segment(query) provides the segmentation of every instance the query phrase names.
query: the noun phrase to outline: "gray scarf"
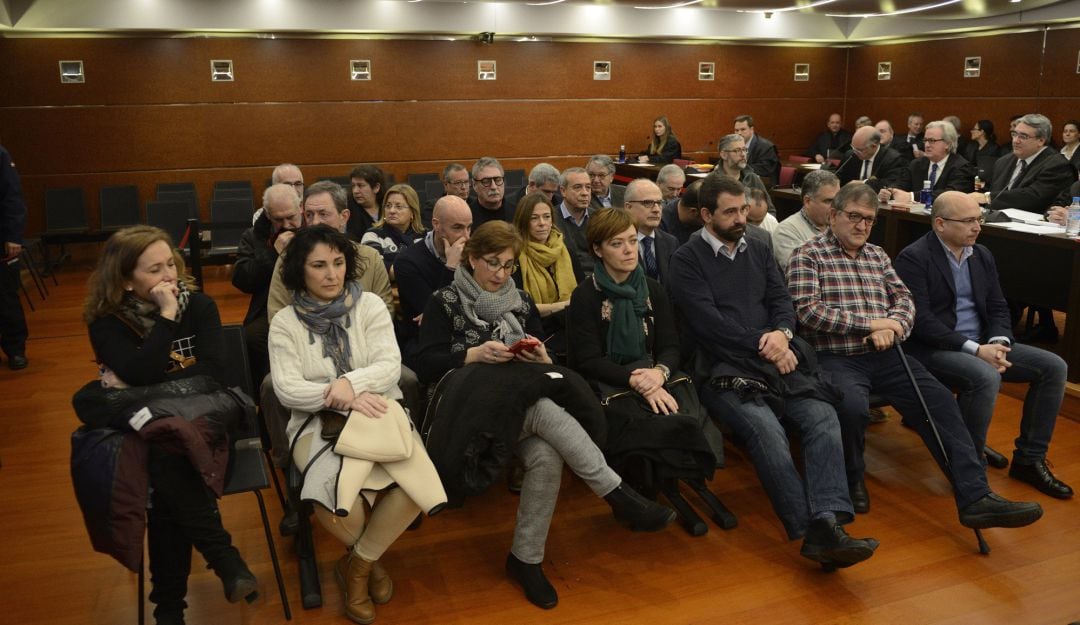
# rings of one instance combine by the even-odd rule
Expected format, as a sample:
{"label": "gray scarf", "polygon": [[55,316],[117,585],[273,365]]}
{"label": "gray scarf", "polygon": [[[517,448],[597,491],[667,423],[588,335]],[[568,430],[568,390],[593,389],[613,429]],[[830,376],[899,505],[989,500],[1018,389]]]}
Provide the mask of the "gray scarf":
{"label": "gray scarf", "polygon": [[[160,310],[154,302],[143,300],[130,291],[126,291],[123,297],[120,308],[116,314],[130,327],[138,333],[140,337],[145,338],[156,324]],[[179,324],[188,305],[190,297],[190,292],[183,281],[177,281],[178,294],[177,296],[178,310],[174,321]]]}
{"label": "gray scarf", "polygon": [[489,292],[481,287],[462,262],[455,271],[453,286],[459,296],[463,312],[468,321],[482,332],[490,330],[492,338],[509,346],[526,336],[516,314],[524,309],[524,303],[513,280],[507,280],[497,292]]}
{"label": "gray scarf", "polygon": [[315,342],[314,334],[322,335],[323,355],[333,361],[338,377],[354,369],[351,365],[352,356],[350,342],[346,328],[350,327],[351,321],[350,311],[359,300],[363,290],[358,281],[347,281],[341,293],[331,302],[323,304],[316,301],[305,291],[295,291],[293,305],[296,315],[309,332],[309,345]]}

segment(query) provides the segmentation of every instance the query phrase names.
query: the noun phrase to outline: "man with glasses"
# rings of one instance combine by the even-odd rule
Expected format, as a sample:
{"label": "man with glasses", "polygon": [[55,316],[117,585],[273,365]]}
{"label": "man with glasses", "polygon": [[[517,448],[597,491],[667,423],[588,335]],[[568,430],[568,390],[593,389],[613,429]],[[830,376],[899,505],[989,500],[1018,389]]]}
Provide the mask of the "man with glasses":
{"label": "man with glasses", "polygon": [[[842,446],[836,414],[831,402],[840,394],[837,388],[819,376],[811,347],[794,335],[795,319],[791,301],[768,247],[745,235],[747,211],[745,186],[726,176],[709,176],[701,185],[699,196],[704,229],[676,251],[672,259],[668,286],[682,318],[695,321],[684,325],[684,343],[696,349],[696,379],[701,399],[709,414],[731,428],[742,441],[776,513],[790,540],[803,539],[801,556],[829,566],[848,566],[870,558],[879,543],[873,539],[853,539],[841,527],[855,519],[845,480]],[[792,458],[787,428],[797,433],[802,452],[804,478]]]}
{"label": "man with glasses", "polygon": [[1045,494],[1060,499],[1071,498],[1073,490],[1055,477],[1047,465],[1046,456],[1065,389],[1067,365],[1058,355],[1014,341],[1008,307],[1000,287],[994,255],[977,241],[982,221],[981,209],[971,197],[949,190],[935,199],[931,216],[932,231],[906,247],[895,260],[896,271],[913,293],[917,313],[908,350],[940,381],[959,392],[957,399],[976,449],[983,448],[1002,381],[1029,384],[1009,476],[1029,484]]}
{"label": "man with glasses", "polygon": [[734,121],[734,132],[744,139],[748,152],[747,158],[749,167],[761,177],[768,177],[773,185],[779,181],[780,163],[776,147],[772,142],[756,134],[753,117],[749,115],[738,115]]}
{"label": "man with glasses", "polygon": [[865,182],[876,191],[888,187],[897,187],[908,175],[907,164],[896,151],[889,147],[881,145],[881,134],[875,127],[863,127],[856,131],[851,142],[851,152],[847,154],[836,172],[840,180],[842,186],[854,180]]}
{"label": "man with glasses", "polygon": [[908,168],[909,175],[900,181],[896,187],[885,187],[879,193],[879,198],[883,201],[893,200],[912,201],[914,194],[922,189],[925,181],[929,181],[934,199],[946,191],[973,192],[976,167],[957,153],[957,132],[950,122],[934,121],[927,124],[923,137],[924,145],[923,156],[912,161]]}
{"label": "man with glasses", "polygon": [[[460,163],[454,162],[444,167],[441,180],[444,190],[444,196],[454,195],[466,201],[469,200],[471,185],[471,177],[468,169]],[[421,211],[421,220],[426,229],[430,229],[432,215],[435,204],[440,197],[431,197],[426,199]],[[424,192],[424,189],[415,189],[419,193]]]}
{"label": "man with glasses", "polygon": [[878,210],[877,192],[866,183],[843,186],[835,199],[830,217],[830,230],[794,251],[786,272],[801,335],[815,348],[822,367],[844,383],[843,397],[836,403],[843,443],[848,486],[856,512],[868,512],[870,501],[864,480],[864,452],[870,393],[881,395],[901,414],[904,424],[916,430],[952,484],[961,524],[971,528],[1018,527],[1033,523],[1043,515],[1039,504],[1007,501],[990,490],[983,465],[953,395],[914,358],[906,359],[940,435],[940,444],[927,419],[897,351],[889,348],[908,337],[914,322],[915,307],[912,295],[895,271],[884,249],[866,242]]}
{"label": "man with glasses", "polygon": [[482,157],[472,167],[472,180],[475,196],[469,200],[469,206],[472,212],[473,220],[472,224],[475,229],[487,221],[498,220],[512,222],[515,208],[505,197],[505,186],[504,169],[496,158],[489,157]]}
{"label": "man with glasses", "polygon": [[1069,205],[1066,197],[1069,186],[1076,180],[1076,174],[1067,160],[1057,151],[1046,146],[1052,134],[1052,126],[1048,118],[1040,114],[1029,114],[1020,117],[1011,133],[1013,154],[997,159],[988,191],[972,193],[971,197],[980,204],[988,204],[990,209],[1016,208],[1041,214],[1053,205]]}
{"label": "man with glasses", "polygon": [[748,167],[747,152],[745,141],[740,135],[734,133],[725,136],[718,141],[718,148],[720,152],[721,164],[709,176],[723,175],[741,182],[744,187],[759,189],[766,194],[769,214],[776,215],[776,210],[766,188],[758,174]]}
{"label": "man with glasses", "polygon": [[614,175],[616,169],[614,161],[607,155],[599,154],[591,157],[587,162],[585,169],[589,179],[592,193],[591,206],[595,211],[604,208],[618,207],[624,204],[624,188],[620,185],[613,185]]}
{"label": "man with glasses", "polygon": [[686,178],[685,174],[682,168],[674,164],[668,164],[663,166],[657,174],[656,183],[660,189],[666,203],[678,197],[682,194]]}
{"label": "man with glasses", "polygon": [[679,245],[678,239],[660,229],[664,201],[660,188],[650,180],[641,178],[633,181],[626,187],[624,207],[634,220],[637,231],[639,261],[647,276],[656,280],[663,284],[667,275],[671,257]]}

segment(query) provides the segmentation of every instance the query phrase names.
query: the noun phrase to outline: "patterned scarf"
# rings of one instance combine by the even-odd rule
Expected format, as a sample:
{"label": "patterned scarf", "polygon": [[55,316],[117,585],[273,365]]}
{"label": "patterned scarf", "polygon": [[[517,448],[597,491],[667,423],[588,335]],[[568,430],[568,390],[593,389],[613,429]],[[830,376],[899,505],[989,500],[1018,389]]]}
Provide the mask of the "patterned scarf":
{"label": "patterned scarf", "polygon": [[[120,308],[116,314],[141,337],[147,336],[156,324],[159,311],[157,304],[138,297],[131,291],[125,291]],[[179,324],[188,305],[190,297],[190,292],[184,282],[180,281],[176,283],[178,288],[178,309],[175,320]]]}
{"label": "patterned scarf", "polygon": [[643,359],[646,355],[646,346],[643,319],[648,310],[648,288],[643,268],[639,264],[623,283],[616,284],[607,272],[603,263],[597,263],[594,268],[594,283],[605,298],[611,302],[611,317],[607,335],[607,353],[609,358],[620,365]]}
{"label": "patterned scarf", "polygon": [[296,315],[309,332],[309,345],[315,342],[315,334],[322,336],[323,356],[333,360],[337,376],[341,376],[353,369],[351,365],[351,348],[347,330],[351,323],[350,311],[359,300],[363,290],[359,281],[348,281],[341,293],[333,300],[324,304],[318,302],[305,291],[293,291],[293,305]]}
{"label": "patterned scarf", "polygon": [[550,304],[568,300],[577,284],[571,260],[563,239],[563,234],[556,229],[552,229],[546,242],[542,243],[530,240],[525,245],[519,259],[523,289],[532,296],[537,303]]}
{"label": "patterned scarf", "polygon": [[454,290],[458,293],[463,313],[470,323],[482,332],[491,330],[491,337],[509,346],[526,336],[516,314],[524,308],[524,303],[516,286],[512,280],[507,280],[497,292],[489,292],[481,287],[470,272],[464,268],[466,263],[462,262],[456,270],[453,282]]}

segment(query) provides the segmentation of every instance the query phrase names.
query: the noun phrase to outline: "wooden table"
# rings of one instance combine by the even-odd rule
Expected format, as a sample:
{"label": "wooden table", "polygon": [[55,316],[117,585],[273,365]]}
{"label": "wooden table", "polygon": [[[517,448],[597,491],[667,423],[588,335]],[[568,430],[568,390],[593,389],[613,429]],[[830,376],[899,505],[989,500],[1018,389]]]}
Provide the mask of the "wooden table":
{"label": "wooden table", "polygon": [[[617,182],[624,183],[628,183],[637,178],[648,178],[655,182],[662,166],[653,164],[642,164],[627,162],[625,163],[616,163],[616,167],[615,178]],[[686,184],[692,183],[694,179],[706,177],[707,173],[688,173],[686,176]]]}

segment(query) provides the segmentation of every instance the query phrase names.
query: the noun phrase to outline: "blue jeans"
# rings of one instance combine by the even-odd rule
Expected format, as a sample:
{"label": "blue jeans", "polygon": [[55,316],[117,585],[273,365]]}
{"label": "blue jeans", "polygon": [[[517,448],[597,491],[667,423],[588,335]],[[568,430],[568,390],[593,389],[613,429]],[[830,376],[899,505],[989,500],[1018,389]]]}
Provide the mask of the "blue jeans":
{"label": "blue jeans", "polygon": [[982,448],[977,452],[953,395],[914,358],[907,359],[941,438],[948,460],[944,456],[895,349],[852,356],[844,356],[823,352],[818,354],[821,366],[832,373],[835,380],[842,380],[844,396],[837,408],[842,434],[849,485],[862,480],[865,470],[863,455],[865,444],[865,432],[869,419],[869,396],[871,392],[881,395],[901,414],[904,423],[916,431],[952,484],[957,505],[961,509],[991,493],[980,458]]}
{"label": "blue jeans", "polygon": [[1067,364],[1055,354],[1035,347],[1014,343],[1007,357],[1013,365],[1000,375],[990,364],[976,356],[958,351],[936,351],[923,360],[928,370],[944,384],[958,391],[957,401],[977,450],[984,448],[1001,381],[1029,383],[1029,388],[1025,398],[1019,436],[1015,440],[1014,462],[1029,463],[1044,460],[1063,398],[1067,372]]}
{"label": "blue jeans", "polygon": [[[701,399],[708,413],[729,426],[744,444],[775,512],[783,524],[790,540],[804,536],[811,517],[822,512],[834,512],[842,523],[853,519],[853,510],[845,480],[843,453],[839,425],[835,411],[829,403],[814,399],[794,399],[787,402],[781,418],[759,399],[741,400],[734,391],[715,391],[706,384],[701,391]],[[798,472],[791,455],[784,424],[794,429],[800,439],[804,464],[805,482]]]}

